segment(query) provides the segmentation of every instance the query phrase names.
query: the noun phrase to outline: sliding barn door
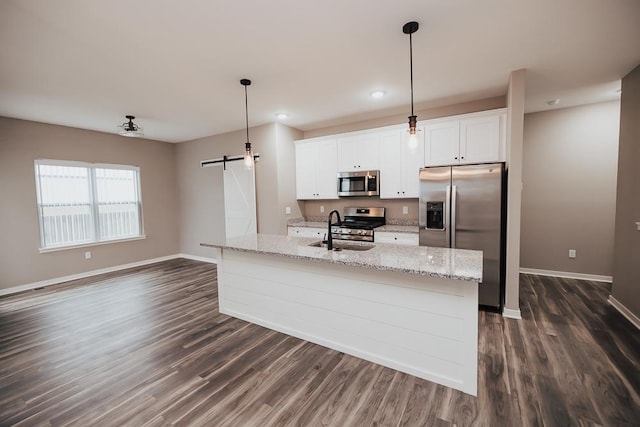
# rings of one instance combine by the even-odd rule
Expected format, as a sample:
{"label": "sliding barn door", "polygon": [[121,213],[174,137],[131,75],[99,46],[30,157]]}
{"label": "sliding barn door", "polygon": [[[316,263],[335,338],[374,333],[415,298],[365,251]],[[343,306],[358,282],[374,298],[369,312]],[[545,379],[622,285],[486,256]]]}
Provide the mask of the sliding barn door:
{"label": "sliding barn door", "polygon": [[226,238],[230,238],[250,234],[255,234],[257,230],[256,219],[255,174],[255,168],[248,170],[245,169],[242,161],[226,162],[226,167],[223,173],[224,179],[225,226]]}

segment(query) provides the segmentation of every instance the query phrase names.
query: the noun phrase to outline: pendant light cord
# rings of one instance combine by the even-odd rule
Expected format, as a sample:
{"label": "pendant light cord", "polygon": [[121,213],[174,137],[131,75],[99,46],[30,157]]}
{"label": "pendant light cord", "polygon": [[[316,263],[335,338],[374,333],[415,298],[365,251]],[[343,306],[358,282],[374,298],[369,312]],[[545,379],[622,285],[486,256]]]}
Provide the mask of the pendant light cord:
{"label": "pendant light cord", "polygon": [[246,85],[244,86],[245,92],[245,108],[246,128],[246,133],[247,143],[249,143],[249,136],[248,117],[248,102],[247,91],[247,87]]}
{"label": "pendant light cord", "polygon": [[409,36],[410,42],[410,75],[411,95],[411,116],[415,115],[414,114],[414,110],[413,89],[413,74],[412,53],[412,35],[410,32]]}

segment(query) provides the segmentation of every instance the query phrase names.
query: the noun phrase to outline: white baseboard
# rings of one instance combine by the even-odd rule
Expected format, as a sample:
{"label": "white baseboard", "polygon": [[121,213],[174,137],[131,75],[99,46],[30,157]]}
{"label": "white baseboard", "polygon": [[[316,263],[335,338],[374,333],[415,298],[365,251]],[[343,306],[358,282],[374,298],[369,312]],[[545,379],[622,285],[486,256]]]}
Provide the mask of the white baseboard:
{"label": "white baseboard", "polygon": [[555,277],[568,278],[574,279],[596,281],[601,282],[612,283],[612,276],[597,275],[580,273],[536,269],[526,268],[520,268],[520,273]]}
{"label": "white baseboard", "polygon": [[503,317],[515,319],[521,319],[521,313],[520,309],[511,309],[503,308],[503,312],[502,313]]}
{"label": "white baseboard", "polygon": [[180,253],[136,262],[118,265],[101,269],[93,270],[76,274],[45,280],[27,284],[9,288],[0,289],[0,296],[8,295],[61,283],[72,280],[76,280],[93,276],[146,265],[169,260],[179,258],[183,258],[212,263],[217,263],[216,259],[194,256]]}
{"label": "white baseboard", "polygon": [[621,303],[614,297],[611,294],[608,299],[608,302],[626,318],[638,329],[640,329],[640,318],[633,313],[626,307]]}

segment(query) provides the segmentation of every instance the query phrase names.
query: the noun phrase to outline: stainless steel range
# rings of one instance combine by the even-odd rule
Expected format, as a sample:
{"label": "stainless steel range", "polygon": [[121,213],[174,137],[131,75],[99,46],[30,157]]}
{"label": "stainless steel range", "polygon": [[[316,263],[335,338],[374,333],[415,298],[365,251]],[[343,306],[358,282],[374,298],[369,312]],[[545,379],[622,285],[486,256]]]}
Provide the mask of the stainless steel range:
{"label": "stainless steel range", "polygon": [[332,239],[365,241],[370,242],[374,242],[374,229],[385,224],[385,208],[381,207],[371,208],[347,207],[344,210],[344,219],[338,224],[332,225],[331,229]]}

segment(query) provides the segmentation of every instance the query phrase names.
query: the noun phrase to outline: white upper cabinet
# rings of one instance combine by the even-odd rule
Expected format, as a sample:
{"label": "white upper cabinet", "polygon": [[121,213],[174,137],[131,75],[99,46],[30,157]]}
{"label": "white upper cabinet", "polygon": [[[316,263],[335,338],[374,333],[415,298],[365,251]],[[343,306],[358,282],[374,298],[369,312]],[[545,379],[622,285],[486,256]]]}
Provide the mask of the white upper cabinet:
{"label": "white upper cabinet", "polygon": [[419,169],[423,167],[424,151],[424,129],[419,126],[417,147],[410,145],[406,128],[380,133],[380,198],[419,198]]}
{"label": "white upper cabinet", "polygon": [[425,131],[424,127],[419,126],[417,136],[417,146],[412,146],[408,141],[409,137],[407,131],[403,132],[403,170],[402,174],[403,178],[403,197],[412,198],[418,198],[420,189],[419,170],[424,167]]}
{"label": "white upper cabinet", "polygon": [[337,199],[337,144],[336,139],[326,139],[318,141],[299,141],[295,143],[296,167],[296,193],[297,199],[303,200],[312,199]]}
{"label": "white upper cabinet", "polygon": [[425,165],[431,166],[444,165],[448,165],[458,162],[459,154],[459,121],[455,120],[434,124],[425,125]]}
{"label": "white upper cabinet", "polygon": [[379,146],[378,133],[371,133],[341,137],[338,141],[338,171],[342,172],[364,170],[375,170],[379,169]]}
{"label": "white upper cabinet", "polygon": [[318,148],[315,160],[317,182],[316,180],[317,196],[318,199],[338,199],[337,190],[337,144],[335,140],[329,140],[317,143]]}
{"label": "white upper cabinet", "polygon": [[494,110],[418,122],[418,147],[410,147],[406,124],[297,141],[295,145],[296,159],[296,192],[298,200],[323,199],[337,199],[337,172],[380,170],[380,198],[419,198],[419,169],[426,166],[438,166],[505,161],[506,109]]}
{"label": "white upper cabinet", "polygon": [[495,162],[504,161],[504,125],[505,115],[500,111],[487,113],[471,114],[470,117],[460,116],[456,119],[448,120],[439,120],[435,123],[425,123],[425,165],[432,166]]}
{"label": "white upper cabinet", "polygon": [[500,117],[496,115],[487,117],[473,118],[460,120],[460,163],[476,163],[498,161],[500,157]]}

